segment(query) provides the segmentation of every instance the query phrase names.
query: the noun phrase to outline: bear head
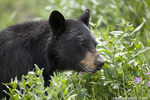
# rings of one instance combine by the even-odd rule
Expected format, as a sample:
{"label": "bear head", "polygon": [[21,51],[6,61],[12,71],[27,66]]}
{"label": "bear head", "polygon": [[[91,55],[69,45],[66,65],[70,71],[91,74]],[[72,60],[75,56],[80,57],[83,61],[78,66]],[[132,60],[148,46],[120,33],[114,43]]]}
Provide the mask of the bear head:
{"label": "bear head", "polygon": [[58,69],[62,70],[66,69],[80,71],[84,71],[90,73],[95,73],[96,71],[101,69],[104,64],[104,62],[103,60],[96,50],[96,47],[97,43],[93,35],[88,27],[89,26],[90,10],[88,9],[87,8],[83,15],[82,15],[77,19],[79,20],[65,19],[64,16],[58,11],[56,11],[56,10],[51,13],[49,20],[50,27],[53,34],[52,39],[52,46],[50,46],[49,51],[49,57],[51,60],[53,59],[55,63],[52,65],[56,67],[52,69]]}

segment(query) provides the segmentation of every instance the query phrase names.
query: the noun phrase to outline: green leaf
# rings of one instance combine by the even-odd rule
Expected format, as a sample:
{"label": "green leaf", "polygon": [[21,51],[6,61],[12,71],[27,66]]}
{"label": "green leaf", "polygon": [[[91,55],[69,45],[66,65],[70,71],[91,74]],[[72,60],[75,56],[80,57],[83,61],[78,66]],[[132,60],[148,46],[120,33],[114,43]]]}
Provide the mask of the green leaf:
{"label": "green leaf", "polygon": [[115,83],[111,84],[111,85],[113,89],[118,89],[119,88],[119,84],[118,83]]}
{"label": "green leaf", "polygon": [[71,99],[75,100],[75,98],[77,95],[78,94],[74,94],[70,96],[69,96],[68,100],[73,100]]}
{"label": "green leaf", "polygon": [[140,30],[143,26],[145,24],[146,20],[145,20],[132,32],[131,36],[132,35],[136,32]]}
{"label": "green leaf", "polygon": [[[38,90],[39,89],[34,88],[35,92],[39,94],[42,94],[46,92],[42,89]],[[41,91],[42,90],[44,91]]]}
{"label": "green leaf", "polygon": [[150,50],[150,47],[145,47],[145,48],[141,50],[135,55],[132,56],[134,57],[138,56],[138,55],[143,53],[149,50]]}
{"label": "green leaf", "polygon": [[103,85],[105,86],[110,83],[113,83],[113,81],[105,81]]}
{"label": "green leaf", "polygon": [[109,34],[109,27],[108,25],[106,32],[104,33],[102,33],[102,35],[105,39],[106,40],[108,41],[109,39],[108,32]]}
{"label": "green leaf", "polygon": [[115,57],[123,56],[124,55],[128,53],[129,52],[123,52],[115,54]]}
{"label": "green leaf", "polygon": [[124,33],[123,31],[111,31],[110,33],[115,36],[118,35],[120,35]]}

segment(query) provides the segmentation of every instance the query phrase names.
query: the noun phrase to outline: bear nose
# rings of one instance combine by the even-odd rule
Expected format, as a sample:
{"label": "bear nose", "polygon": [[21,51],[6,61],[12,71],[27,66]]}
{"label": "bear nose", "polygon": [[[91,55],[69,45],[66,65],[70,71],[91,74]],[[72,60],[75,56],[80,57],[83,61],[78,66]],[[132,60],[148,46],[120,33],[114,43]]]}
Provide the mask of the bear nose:
{"label": "bear nose", "polygon": [[99,70],[103,67],[104,63],[104,61],[98,61],[94,64],[96,65],[98,70]]}

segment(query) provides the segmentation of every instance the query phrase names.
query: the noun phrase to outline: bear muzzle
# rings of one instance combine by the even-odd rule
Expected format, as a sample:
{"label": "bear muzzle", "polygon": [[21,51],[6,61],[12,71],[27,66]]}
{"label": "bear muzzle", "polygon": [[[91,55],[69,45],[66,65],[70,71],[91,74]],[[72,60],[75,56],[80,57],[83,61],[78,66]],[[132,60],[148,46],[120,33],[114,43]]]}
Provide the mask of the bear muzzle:
{"label": "bear muzzle", "polygon": [[84,59],[80,62],[80,66],[85,72],[92,73],[96,73],[98,69],[99,70],[102,69],[103,65],[104,65],[104,61],[102,59],[99,55],[98,53],[94,54],[90,52],[87,52],[87,53]]}

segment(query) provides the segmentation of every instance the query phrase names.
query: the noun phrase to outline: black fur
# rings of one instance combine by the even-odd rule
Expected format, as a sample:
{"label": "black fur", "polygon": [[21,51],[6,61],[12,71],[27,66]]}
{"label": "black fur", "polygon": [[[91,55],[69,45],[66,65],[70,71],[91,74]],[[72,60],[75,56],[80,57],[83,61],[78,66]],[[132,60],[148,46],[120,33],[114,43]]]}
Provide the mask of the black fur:
{"label": "black fur", "polygon": [[79,66],[79,62],[84,58],[87,51],[91,50],[93,49],[95,44],[95,40],[87,27],[88,25],[90,15],[89,10],[86,10],[86,11],[77,21],[69,19],[65,19],[61,13],[57,11],[53,11],[50,16],[49,20],[45,20],[33,22],[28,22],[11,26],[1,31],[0,30],[0,97],[1,99],[4,95],[5,96],[2,92],[3,89],[7,89],[1,83],[5,83],[10,82],[11,78],[14,78],[16,75],[18,79],[20,79],[22,75],[27,73],[29,70],[33,70],[34,66],[34,64],[37,64],[40,68],[44,68],[44,72],[43,74],[46,86],[47,84],[48,86],[48,80],[50,79],[49,75],[53,75],[51,74],[56,70],[70,70],[83,71],[83,69]]}

